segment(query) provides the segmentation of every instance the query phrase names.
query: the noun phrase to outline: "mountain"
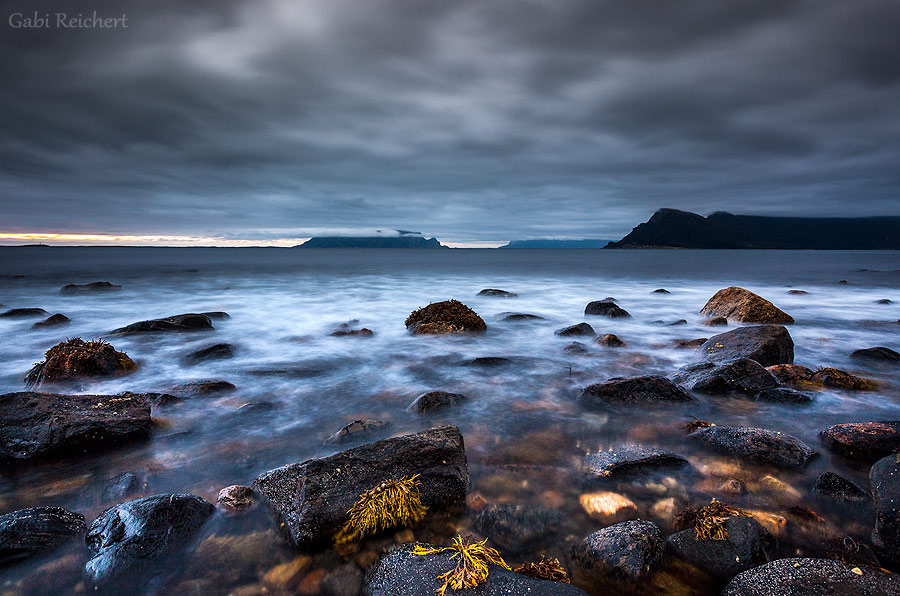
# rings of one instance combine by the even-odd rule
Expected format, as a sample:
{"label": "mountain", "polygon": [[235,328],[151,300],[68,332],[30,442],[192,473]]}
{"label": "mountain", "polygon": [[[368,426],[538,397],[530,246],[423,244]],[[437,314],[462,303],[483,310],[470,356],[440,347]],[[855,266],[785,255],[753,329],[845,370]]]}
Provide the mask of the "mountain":
{"label": "mountain", "polygon": [[591,239],[569,240],[545,239],[535,239],[531,240],[519,240],[509,241],[509,243],[498,248],[511,248],[516,249],[520,248],[535,249],[594,249],[603,248],[611,241],[607,240]]}
{"label": "mountain", "polygon": [[446,248],[435,238],[426,238],[418,233],[404,232],[397,236],[338,237],[334,236],[313,237],[302,244],[298,248],[419,248],[423,249]]}
{"label": "mountain", "polygon": [[619,241],[609,243],[605,248],[686,248],[709,249],[814,249],[837,250],[873,250],[900,249],[900,217],[892,216],[855,218],[778,217],[738,215],[719,211],[707,217],[693,213],[670,209],[660,209],[646,222],[639,225]]}

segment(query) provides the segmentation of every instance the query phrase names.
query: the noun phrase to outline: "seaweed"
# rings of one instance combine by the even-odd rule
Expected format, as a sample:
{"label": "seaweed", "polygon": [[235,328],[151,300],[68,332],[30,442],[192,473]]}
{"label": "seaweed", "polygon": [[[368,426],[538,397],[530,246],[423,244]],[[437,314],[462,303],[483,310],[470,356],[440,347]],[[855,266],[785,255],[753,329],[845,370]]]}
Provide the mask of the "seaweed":
{"label": "seaweed", "polygon": [[474,311],[463,303],[456,300],[450,300],[441,302],[432,303],[425,307],[417,309],[410,314],[405,322],[406,327],[414,334],[434,334],[476,332],[485,331],[487,327],[483,319]]}
{"label": "seaweed", "polygon": [[674,528],[679,531],[689,528],[694,528],[697,540],[727,540],[727,532],[725,523],[729,518],[739,516],[750,517],[749,513],[739,508],[726,505],[713,498],[709,505],[697,508],[689,508],[676,515],[673,521]]}
{"label": "seaweed", "polygon": [[43,361],[35,364],[25,376],[24,380],[27,388],[38,385],[45,380],[56,381],[74,378],[81,376],[101,376],[118,372],[125,372],[135,369],[137,365],[126,353],[117,351],[112,345],[101,339],[85,341],[77,336],[55,345],[45,352]]}
{"label": "seaweed", "polygon": [[709,422],[698,418],[694,416],[690,416],[693,420],[685,423],[684,428],[690,433],[700,429],[708,427],[715,426],[715,424]]}
{"label": "seaweed", "polygon": [[525,563],[514,569],[514,572],[530,577],[538,579],[570,583],[570,580],[566,571],[562,566],[557,558],[550,558],[541,553],[541,559],[537,562],[531,562]]}
{"label": "seaweed", "polygon": [[355,503],[348,511],[349,518],[334,538],[335,545],[346,545],[389,528],[408,525],[422,520],[427,510],[421,501],[419,474],[409,477],[384,481],[360,495]]}
{"label": "seaweed", "polygon": [[444,583],[434,592],[439,596],[444,596],[448,586],[454,591],[475,588],[486,580],[489,574],[489,564],[496,565],[508,570],[510,569],[497,550],[486,546],[487,539],[477,541],[468,536],[456,535],[451,546],[441,547],[427,547],[417,544],[412,552],[416,555],[431,555],[446,552],[452,552],[450,559],[456,558],[456,567],[436,578]]}

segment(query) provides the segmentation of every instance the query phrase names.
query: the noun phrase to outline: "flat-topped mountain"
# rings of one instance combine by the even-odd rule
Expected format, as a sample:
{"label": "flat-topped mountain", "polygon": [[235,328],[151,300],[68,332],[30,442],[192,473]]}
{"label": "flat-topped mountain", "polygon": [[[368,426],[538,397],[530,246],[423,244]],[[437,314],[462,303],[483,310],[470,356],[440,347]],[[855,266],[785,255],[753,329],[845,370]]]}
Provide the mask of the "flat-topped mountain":
{"label": "flat-topped mountain", "polygon": [[324,236],[311,238],[299,246],[299,248],[421,248],[425,249],[436,248],[446,248],[435,238],[426,238],[418,233],[398,230],[398,235],[372,236]]}
{"label": "flat-topped mountain", "polygon": [[533,249],[593,249],[604,248],[611,241],[596,239],[562,240],[557,239],[531,239],[527,240],[516,240],[510,241],[505,245],[498,247],[516,249],[522,248]]}
{"label": "flat-topped mountain", "polygon": [[609,243],[605,248],[685,248],[708,249],[814,249],[837,250],[875,250],[900,249],[900,218],[895,216],[847,218],[778,217],[738,215],[719,211],[707,217],[693,213],[671,209],[660,209],[646,222],[639,225],[619,241]]}

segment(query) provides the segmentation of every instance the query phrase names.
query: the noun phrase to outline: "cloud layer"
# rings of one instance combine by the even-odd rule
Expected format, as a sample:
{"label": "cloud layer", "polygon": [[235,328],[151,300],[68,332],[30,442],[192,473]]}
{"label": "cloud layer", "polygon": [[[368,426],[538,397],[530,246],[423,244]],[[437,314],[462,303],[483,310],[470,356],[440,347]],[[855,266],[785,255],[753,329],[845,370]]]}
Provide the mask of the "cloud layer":
{"label": "cloud layer", "polygon": [[[300,237],[310,230],[383,227],[413,229],[456,243],[535,237],[619,237],[662,205],[707,213],[717,210],[759,214],[870,215],[900,213],[900,45],[900,3],[881,0],[736,0],[732,1],[466,0],[426,2],[419,0],[203,0],[3,1],[4,32],[0,39],[0,211],[3,230],[245,237]],[[11,29],[6,21],[12,13],[33,11],[128,15],[128,29],[92,30]]]}

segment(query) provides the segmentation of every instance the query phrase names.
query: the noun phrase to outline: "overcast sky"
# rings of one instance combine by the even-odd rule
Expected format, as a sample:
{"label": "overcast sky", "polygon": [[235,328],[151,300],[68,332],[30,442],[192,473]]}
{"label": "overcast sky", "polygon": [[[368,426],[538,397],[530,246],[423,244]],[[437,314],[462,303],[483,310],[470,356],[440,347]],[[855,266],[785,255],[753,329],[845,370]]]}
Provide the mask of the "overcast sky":
{"label": "overcast sky", "polygon": [[[615,0],[189,0],[0,0],[4,17],[0,51],[0,232],[197,236],[255,243],[342,229],[405,228],[461,244],[526,238],[619,238],[662,206],[707,213],[719,210],[758,214],[847,215],[900,215],[900,0]],[[55,12],[127,18],[127,28],[62,30],[56,27]],[[18,13],[31,17],[50,13],[51,25],[37,29],[15,28]]]}

